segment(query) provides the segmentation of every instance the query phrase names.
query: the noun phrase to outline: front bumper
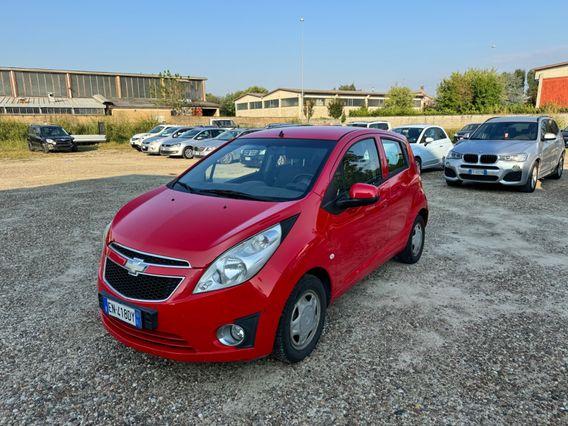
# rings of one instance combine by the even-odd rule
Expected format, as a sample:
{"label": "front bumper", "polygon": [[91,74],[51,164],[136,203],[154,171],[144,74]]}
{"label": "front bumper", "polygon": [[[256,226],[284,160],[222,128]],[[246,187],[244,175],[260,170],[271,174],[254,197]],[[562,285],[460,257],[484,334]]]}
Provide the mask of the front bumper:
{"label": "front bumper", "polygon": [[164,147],[162,146],[159,151],[160,155],[167,156],[181,156],[183,151],[183,147]]}
{"label": "front bumper", "polygon": [[[133,300],[122,295],[110,286],[104,278],[104,267],[100,267],[98,279],[98,293],[122,303],[155,312],[156,322],[153,329],[139,329],[108,315],[101,309],[99,311],[103,325],[108,332],[119,341],[138,350],[155,355],[180,361],[197,362],[216,362],[252,360],[266,356],[272,352],[272,347],[280,313],[276,304],[270,302],[263,286],[267,279],[274,279],[269,268],[265,275],[260,274],[250,281],[228,289],[200,294],[192,294],[193,290],[204,269],[151,266],[148,270],[148,274],[166,274],[170,276],[180,276],[184,279],[167,300],[158,302]],[[218,341],[216,334],[218,329],[225,324],[237,323],[255,317],[252,344],[242,347],[231,347],[223,345]],[[108,256],[115,262],[125,262],[124,258],[108,247],[104,250],[103,259]]]}
{"label": "front bumper", "polygon": [[444,163],[444,176],[447,181],[458,182],[457,181],[483,183],[492,183],[513,186],[524,185],[529,177],[530,169],[530,165],[528,161],[522,162],[499,161],[490,164],[470,163],[463,162],[463,159],[446,159]]}

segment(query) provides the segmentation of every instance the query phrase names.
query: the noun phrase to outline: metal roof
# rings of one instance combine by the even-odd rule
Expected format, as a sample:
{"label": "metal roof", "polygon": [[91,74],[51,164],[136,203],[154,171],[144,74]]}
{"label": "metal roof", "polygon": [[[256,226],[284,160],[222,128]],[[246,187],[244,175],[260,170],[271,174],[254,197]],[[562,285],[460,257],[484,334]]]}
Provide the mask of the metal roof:
{"label": "metal roof", "polygon": [[[137,77],[141,77],[158,78],[161,77],[157,74],[137,73],[127,73],[115,72],[97,71],[69,70],[38,68],[7,67],[0,67],[0,71],[31,72],[60,73],[79,74],[114,76]],[[207,80],[207,77],[189,76],[180,76],[182,80]]]}
{"label": "metal roof", "polygon": [[534,68],[533,69],[536,73],[536,71],[540,71],[548,69],[560,67],[564,66],[568,66],[568,61],[566,62],[562,62],[554,64],[547,65]]}
{"label": "metal roof", "polygon": [[58,97],[54,98],[44,97],[18,97],[0,96],[0,107],[41,107],[70,108],[95,108],[104,109],[105,105],[93,98],[62,98]]}

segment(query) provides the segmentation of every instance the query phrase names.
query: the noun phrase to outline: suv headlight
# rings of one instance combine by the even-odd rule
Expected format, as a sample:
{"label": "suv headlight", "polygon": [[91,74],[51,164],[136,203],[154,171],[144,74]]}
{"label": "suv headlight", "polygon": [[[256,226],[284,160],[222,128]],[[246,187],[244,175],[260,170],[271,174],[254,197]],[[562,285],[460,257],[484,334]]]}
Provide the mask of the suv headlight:
{"label": "suv headlight", "polygon": [[527,160],[528,156],[526,153],[519,153],[517,154],[513,154],[499,155],[498,158],[499,160],[504,161],[519,162],[523,162]]}
{"label": "suv headlight", "polygon": [[277,224],[236,245],[217,258],[205,272],[197,284],[193,292],[194,294],[223,289],[238,285],[248,280],[258,273],[276,250],[281,242],[282,234],[281,224]]}
{"label": "suv headlight", "polygon": [[57,142],[52,139],[48,139],[50,138],[46,139],[46,142],[49,144],[57,144],[55,143]]}
{"label": "suv headlight", "polygon": [[463,154],[456,152],[452,150],[450,150],[447,155],[446,159],[461,159],[463,156]]}

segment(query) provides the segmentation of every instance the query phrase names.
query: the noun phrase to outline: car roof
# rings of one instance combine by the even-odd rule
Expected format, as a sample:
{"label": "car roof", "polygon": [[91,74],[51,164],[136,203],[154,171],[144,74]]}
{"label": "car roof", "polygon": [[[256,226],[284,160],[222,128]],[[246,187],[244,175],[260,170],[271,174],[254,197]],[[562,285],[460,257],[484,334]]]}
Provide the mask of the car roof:
{"label": "car roof", "polygon": [[[376,129],[361,128],[346,126],[298,126],[296,127],[291,127],[268,129],[264,129],[247,135],[248,138],[278,138],[299,139],[338,140],[348,134],[356,135],[373,133],[391,135],[394,133]],[[395,136],[400,137],[400,135]]]}
{"label": "car roof", "polygon": [[537,122],[539,119],[544,118],[551,118],[547,116],[505,116],[503,117],[494,117],[487,120],[487,121],[496,122],[508,122],[512,121],[523,122]]}
{"label": "car roof", "polygon": [[437,125],[431,124],[409,124],[411,125],[406,125],[396,126],[396,128],[417,128],[434,127],[442,127]]}

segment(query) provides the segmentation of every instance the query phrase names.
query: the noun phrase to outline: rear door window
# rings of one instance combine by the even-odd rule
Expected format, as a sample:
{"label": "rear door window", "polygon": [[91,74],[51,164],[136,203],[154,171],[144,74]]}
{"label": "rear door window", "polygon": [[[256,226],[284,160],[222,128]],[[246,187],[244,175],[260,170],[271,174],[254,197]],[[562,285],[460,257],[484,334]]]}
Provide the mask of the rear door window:
{"label": "rear door window", "polygon": [[394,140],[382,138],[381,141],[385,154],[388,166],[388,175],[389,177],[393,176],[402,171],[408,168],[408,156],[406,150],[403,146],[401,142]]}

